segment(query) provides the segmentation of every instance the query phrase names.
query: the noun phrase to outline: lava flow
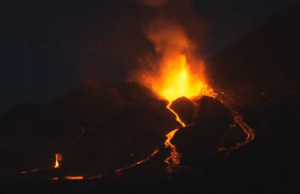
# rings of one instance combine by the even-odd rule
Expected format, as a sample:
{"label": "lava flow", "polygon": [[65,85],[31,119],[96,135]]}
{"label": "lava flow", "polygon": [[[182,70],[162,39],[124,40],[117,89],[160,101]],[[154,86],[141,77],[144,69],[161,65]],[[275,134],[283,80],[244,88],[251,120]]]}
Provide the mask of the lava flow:
{"label": "lava flow", "polygon": [[118,175],[120,175],[120,172],[127,169],[131,168],[144,162],[148,160],[156,154],[159,150],[158,149],[156,150],[147,158],[137,162],[129,166],[121,168],[116,170],[115,173]]}
{"label": "lava flow", "polygon": [[63,179],[72,180],[81,180],[85,178],[82,176],[66,176],[62,178],[65,178]]}
{"label": "lava flow", "polygon": [[[200,63],[199,67],[199,71],[194,71],[192,73],[190,65],[187,63],[186,56],[182,54],[178,54],[168,55],[164,56],[164,57],[160,64],[159,63],[160,68],[155,76],[151,73],[145,74],[142,81],[143,81],[145,85],[150,86],[153,91],[164,99],[168,100],[168,104],[166,108],[172,112],[176,116],[176,120],[180,123],[182,127],[186,127],[186,124],[182,121],[178,115],[171,107],[172,102],[178,98],[184,97],[190,98],[203,95],[214,97],[217,95],[208,86],[205,82],[204,76],[202,71],[203,67],[203,63]],[[171,166],[178,166],[180,163],[180,154],[176,150],[176,146],[171,143],[171,140],[179,128],[172,131],[166,135],[167,139],[165,142],[165,147],[170,147],[172,151],[170,156],[164,161]],[[198,72],[202,77],[197,76]]]}
{"label": "lava flow", "polygon": [[[170,157],[169,157],[164,161],[168,164],[171,165],[170,160],[172,160],[172,165],[179,165],[180,163],[180,159],[181,155],[176,151],[176,146],[171,143],[170,141],[178,130],[177,128],[166,135],[167,139],[165,142],[165,148],[170,147],[172,150]],[[184,122],[181,121],[177,113],[170,108],[171,104],[171,102],[170,101],[167,107],[176,117],[176,121],[177,121],[184,127],[186,126]]]}

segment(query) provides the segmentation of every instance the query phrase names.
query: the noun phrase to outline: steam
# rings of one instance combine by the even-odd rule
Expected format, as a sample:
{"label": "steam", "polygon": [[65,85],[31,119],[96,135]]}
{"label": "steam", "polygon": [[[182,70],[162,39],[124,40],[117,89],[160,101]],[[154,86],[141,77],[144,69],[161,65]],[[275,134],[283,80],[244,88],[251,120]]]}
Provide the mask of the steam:
{"label": "steam", "polygon": [[169,0],[136,0],[137,2],[148,6],[154,6],[158,7],[156,6],[161,6],[167,3],[168,3]]}

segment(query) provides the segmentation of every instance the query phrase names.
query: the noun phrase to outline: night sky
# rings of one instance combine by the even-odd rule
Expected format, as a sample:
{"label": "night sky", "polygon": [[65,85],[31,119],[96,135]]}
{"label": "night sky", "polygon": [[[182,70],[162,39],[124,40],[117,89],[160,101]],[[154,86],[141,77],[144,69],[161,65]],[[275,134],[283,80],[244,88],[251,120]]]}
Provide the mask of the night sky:
{"label": "night sky", "polygon": [[[158,8],[141,5],[129,0],[65,1],[47,1],[33,2],[21,0],[2,0],[0,4],[0,75],[1,79],[0,86],[0,113],[1,113],[18,104],[30,101],[40,103],[50,100],[69,91],[77,86],[91,81],[114,82],[121,82],[125,80],[127,70],[134,67],[138,56],[153,49],[150,44],[141,33],[141,24],[155,16]],[[205,41],[199,42],[203,57],[208,58],[219,52],[228,45],[233,43],[247,34],[263,23],[273,10],[295,4],[300,3],[300,0],[194,0],[193,6],[196,16],[200,18],[205,28]]]}

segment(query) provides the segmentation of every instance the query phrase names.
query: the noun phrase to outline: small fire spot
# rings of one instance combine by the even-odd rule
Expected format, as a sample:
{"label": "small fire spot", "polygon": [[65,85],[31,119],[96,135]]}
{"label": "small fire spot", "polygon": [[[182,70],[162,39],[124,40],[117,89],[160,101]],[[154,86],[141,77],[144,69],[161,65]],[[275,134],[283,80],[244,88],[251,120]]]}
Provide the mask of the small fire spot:
{"label": "small fire spot", "polygon": [[55,163],[54,168],[59,168],[59,161],[63,160],[62,159],[62,155],[60,154],[55,154]]}

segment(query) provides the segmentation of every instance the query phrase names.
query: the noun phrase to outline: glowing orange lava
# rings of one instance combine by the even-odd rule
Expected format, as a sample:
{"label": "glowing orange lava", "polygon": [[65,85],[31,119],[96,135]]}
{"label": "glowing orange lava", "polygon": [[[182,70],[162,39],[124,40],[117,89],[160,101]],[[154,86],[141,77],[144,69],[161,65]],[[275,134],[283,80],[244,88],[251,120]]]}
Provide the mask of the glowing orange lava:
{"label": "glowing orange lava", "polygon": [[54,168],[59,168],[59,160],[60,162],[62,158],[61,154],[55,154],[55,163]]}
{"label": "glowing orange lava", "polygon": [[120,175],[121,170],[122,171],[130,168],[140,164],[148,160],[156,154],[159,150],[158,149],[156,150],[147,158],[137,162],[138,163],[133,164],[129,166],[118,169],[114,172],[119,175]]}
{"label": "glowing orange lava", "polygon": [[63,179],[72,180],[80,180],[84,179],[83,176],[66,176],[62,178],[65,178]]}
{"label": "glowing orange lava", "polygon": [[[84,176],[64,176],[63,179],[70,180],[83,180],[84,178]],[[58,177],[52,177],[54,178],[50,178],[50,180],[57,180],[60,178]]]}
{"label": "glowing orange lava", "polygon": [[[172,150],[171,155],[164,161],[168,164],[171,165],[170,160],[172,160],[172,164],[175,165],[179,165],[180,163],[180,159],[181,155],[176,151],[176,146],[171,143],[170,141],[178,130],[177,128],[166,135],[167,139],[165,142],[166,149],[168,147],[170,147]],[[170,101],[167,107],[176,117],[176,121],[177,121],[184,127],[186,126],[184,122],[182,122],[176,112],[174,111],[170,108],[171,104],[171,102]]]}
{"label": "glowing orange lava", "polygon": [[170,102],[175,100],[180,97],[185,97],[189,98],[198,96],[203,95],[213,96],[216,94],[208,86],[205,82],[205,78],[203,72],[203,68],[204,64],[199,64],[199,70],[192,70],[189,64],[187,63],[185,55],[178,54],[166,57],[162,60],[159,71],[155,75],[150,73],[145,75],[143,80],[144,84],[150,86],[157,94]]}

